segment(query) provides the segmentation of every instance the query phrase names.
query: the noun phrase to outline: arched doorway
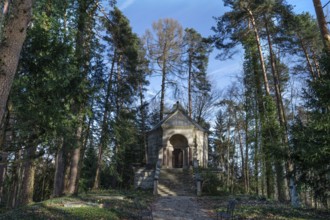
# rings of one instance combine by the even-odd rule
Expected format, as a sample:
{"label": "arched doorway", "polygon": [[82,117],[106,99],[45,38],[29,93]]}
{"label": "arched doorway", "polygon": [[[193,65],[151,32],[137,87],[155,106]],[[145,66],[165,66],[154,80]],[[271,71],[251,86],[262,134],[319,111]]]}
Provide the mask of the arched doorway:
{"label": "arched doorway", "polygon": [[188,142],[185,136],[179,134],[175,134],[169,139],[170,143],[173,147],[172,156],[172,167],[175,168],[183,168],[188,166]]}
{"label": "arched doorway", "polygon": [[177,149],[174,149],[172,154],[173,156],[172,155],[172,160],[173,168],[183,168],[183,153],[182,149],[175,148]]}

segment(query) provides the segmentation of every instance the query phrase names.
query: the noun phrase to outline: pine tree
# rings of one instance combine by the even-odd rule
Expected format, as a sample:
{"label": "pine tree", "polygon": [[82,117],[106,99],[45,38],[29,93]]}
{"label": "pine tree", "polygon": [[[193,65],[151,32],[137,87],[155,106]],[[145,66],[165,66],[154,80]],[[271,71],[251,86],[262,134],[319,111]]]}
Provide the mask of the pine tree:
{"label": "pine tree", "polygon": [[207,65],[208,63],[208,58],[210,50],[210,46],[206,40],[197,32],[193,29],[185,29],[185,34],[183,38],[184,52],[184,62],[187,70],[188,76],[188,115],[192,118],[193,107],[193,103],[192,99],[194,95],[197,96],[201,95],[202,96],[207,96],[211,88],[211,86],[206,76]]}

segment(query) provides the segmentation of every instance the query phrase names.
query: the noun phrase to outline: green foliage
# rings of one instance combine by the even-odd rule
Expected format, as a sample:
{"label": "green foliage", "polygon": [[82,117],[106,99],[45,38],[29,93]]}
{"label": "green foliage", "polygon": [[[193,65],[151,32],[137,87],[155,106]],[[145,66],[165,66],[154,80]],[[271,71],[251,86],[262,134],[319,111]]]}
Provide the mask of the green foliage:
{"label": "green foliage", "polygon": [[225,185],[224,181],[221,181],[219,177],[220,173],[217,171],[213,171],[211,170],[212,169],[202,170],[201,175],[203,180],[202,183],[202,191],[204,195],[204,193],[207,195],[217,195],[223,191],[224,190],[223,187]]}
{"label": "green foliage", "polygon": [[79,182],[80,186],[80,190],[85,191],[85,192],[89,190],[93,187],[95,176],[97,161],[97,156],[95,150],[92,146],[88,146],[87,150],[86,151],[81,172],[81,178]]}
{"label": "green foliage", "polygon": [[[324,62],[323,65],[324,69],[324,73],[320,79],[310,82],[309,92],[304,93],[308,100],[307,105],[311,111],[306,112],[307,120],[298,117],[292,127],[292,137],[291,141],[292,145],[292,152],[296,167],[296,175],[300,182],[300,186],[305,184],[309,187],[313,189],[315,197],[321,200],[326,207],[329,196],[329,180],[328,176],[330,171],[330,164],[329,160],[330,154],[330,103],[329,99],[330,95],[330,70],[328,62]],[[325,57],[323,61],[328,60]]]}

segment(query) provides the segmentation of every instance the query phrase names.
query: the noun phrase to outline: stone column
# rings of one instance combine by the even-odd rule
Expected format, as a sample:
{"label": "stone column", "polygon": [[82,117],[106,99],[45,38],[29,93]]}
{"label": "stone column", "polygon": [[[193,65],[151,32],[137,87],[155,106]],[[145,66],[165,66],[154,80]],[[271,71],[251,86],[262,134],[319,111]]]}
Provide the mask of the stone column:
{"label": "stone column", "polygon": [[201,196],[202,194],[201,181],[199,180],[198,179],[196,185],[197,183],[197,196]]}
{"label": "stone column", "polygon": [[162,165],[166,167],[167,163],[167,158],[166,149],[164,146],[162,149],[163,158]]}
{"label": "stone column", "polygon": [[168,156],[168,166],[169,168],[173,168],[172,158],[173,154],[173,150],[174,150],[172,146],[169,146],[168,149],[167,153],[168,152],[167,158]]}
{"label": "stone column", "polygon": [[183,153],[182,157],[183,161],[182,160],[183,166],[181,167],[186,168],[186,155],[184,147],[182,150],[182,155]]}
{"label": "stone column", "polygon": [[160,160],[163,164],[163,160],[164,152],[163,154],[164,149],[163,146],[159,146],[160,148],[158,151],[158,160]]}

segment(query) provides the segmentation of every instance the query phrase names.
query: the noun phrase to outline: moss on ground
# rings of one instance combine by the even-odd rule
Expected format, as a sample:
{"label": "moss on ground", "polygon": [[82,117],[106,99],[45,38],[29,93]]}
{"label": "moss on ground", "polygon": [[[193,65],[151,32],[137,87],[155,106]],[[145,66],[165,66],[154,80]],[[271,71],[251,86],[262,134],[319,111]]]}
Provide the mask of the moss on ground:
{"label": "moss on ground", "polygon": [[330,219],[330,210],[318,210],[306,208],[293,208],[288,204],[284,204],[276,201],[268,200],[263,197],[256,197],[250,196],[243,195],[239,196],[212,196],[200,197],[198,200],[201,206],[207,208],[212,209],[213,213],[220,212],[226,212],[227,201],[234,199],[238,202],[235,208],[234,215],[239,217],[242,219],[266,219],[289,220],[326,220]]}
{"label": "moss on ground", "polygon": [[106,191],[95,191],[85,194],[80,195],[77,197],[64,197],[56,198],[33,204],[23,207],[7,211],[7,212],[0,213],[0,219],[8,220],[21,219],[27,220],[60,219],[72,219],[76,220],[85,219],[113,220],[126,219],[136,219],[137,214],[137,210],[133,202],[135,198],[145,204],[150,204],[153,200],[152,192],[136,191],[122,191],[108,190]]}
{"label": "moss on ground", "polygon": [[[3,210],[0,214],[0,219],[7,220],[21,219],[28,220],[61,219],[71,219],[75,220],[86,219],[91,219],[106,220],[111,219],[115,220],[124,219],[129,220],[137,218],[137,209],[134,203],[136,199],[143,205],[151,204],[157,197],[154,197],[151,192],[139,191],[128,191],[107,190],[103,191],[94,191],[74,197],[66,197],[56,198],[33,204],[12,210]],[[329,210],[316,210],[304,208],[295,209],[286,204],[281,203],[263,198],[243,195],[241,196],[212,196],[198,197],[197,200],[200,206],[210,214],[210,216],[215,216],[216,211],[225,211],[228,200],[233,199],[237,200],[237,206],[235,209],[235,215],[247,219],[265,219],[298,220],[326,220],[330,219],[330,214]]]}

